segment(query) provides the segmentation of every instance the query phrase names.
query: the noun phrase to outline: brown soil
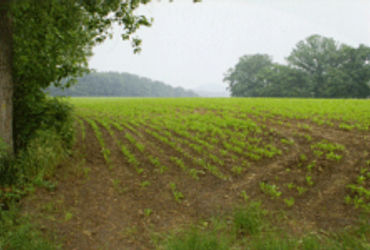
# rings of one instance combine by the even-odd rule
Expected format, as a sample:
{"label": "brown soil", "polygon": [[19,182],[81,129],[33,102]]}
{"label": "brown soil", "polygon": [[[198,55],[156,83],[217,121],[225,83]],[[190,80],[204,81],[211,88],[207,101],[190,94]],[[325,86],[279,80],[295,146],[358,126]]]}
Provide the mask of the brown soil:
{"label": "brown soil", "polygon": [[[75,148],[75,155],[59,166],[55,178],[58,183],[55,191],[40,189],[22,201],[24,213],[31,214],[45,232],[56,235],[63,244],[63,249],[75,250],[90,249],[155,249],[152,239],[156,237],[163,238],[169,231],[200,220],[209,220],[212,215],[229,213],[236,204],[245,202],[240,194],[245,190],[252,200],[263,200],[263,206],[271,211],[283,209],[291,222],[291,231],[300,232],[306,228],[332,230],[340,230],[347,226],[356,224],[360,211],[352,206],[344,204],[344,197],[351,193],[345,185],[356,182],[361,168],[370,167],[365,164],[370,158],[369,152],[370,146],[370,133],[366,132],[341,130],[307,121],[283,120],[282,126],[276,123],[278,119],[270,119],[258,123],[266,125],[264,141],[274,140],[282,151],[283,155],[255,162],[251,161],[251,166],[240,174],[233,174],[230,168],[237,163],[229,157],[214,153],[225,161],[225,166],[218,166],[224,174],[232,175],[232,181],[223,181],[206,171],[197,182],[172,162],[169,157],[175,156],[182,159],[189,168],[201,169],[201,167],[172,148],[145,132],[145,128],[135,128],[143,135],[141,137],[126,128],[122,133],[115,129],[113,138],[102,126],[101,129],[105,142],[110,150],[112,163],[107,165],[104,160],[99,143],[91,127],[85,122],[86,137],[83,142],[80,132]],[[310,146],[324,139],[346,146],[342,159],[338,162],[315,156]],[[126,139],[125,133],[129,133],[139,142],[146,145],[146,152],[158,158],[169,170],[161,174],[148,158]],[[145,170],[139,175],[124,156],[118,142],[130,148]],[[277,185],[282,193],[281,197],[275,201],[261,191],[260,182]],[[180,203],[176,202],[169,183],[176,183],[176,189],[182,193],[184,197]],[[288,182],[307,189],[304,194],[299,195],[297,189],[288,189]],[[295,198],[295,206],[287,208],[284,199]],[[306,166],[314,160],[318,161],[311,173],[307,172]],[[290,146],[279,142],[281,138],[295,140],[294,144]],[[311,130],[299,128],[298,123],[310,124]],[[307,185],[306,176],[312,176],[313,186]],[[193,155],[198,155],[193,149],[184,147],[184,150]],[[312,136],[311,142],[298,134]],[[307,160],[300,159],[303,153],[307,156]],[[363,184],[369,189],[370,180]],[[151,184],[145,187],[145,180]],[[276,132],[268,132],[273,127]],[[286,125],[287,121],[291,123],[290,127]]]}

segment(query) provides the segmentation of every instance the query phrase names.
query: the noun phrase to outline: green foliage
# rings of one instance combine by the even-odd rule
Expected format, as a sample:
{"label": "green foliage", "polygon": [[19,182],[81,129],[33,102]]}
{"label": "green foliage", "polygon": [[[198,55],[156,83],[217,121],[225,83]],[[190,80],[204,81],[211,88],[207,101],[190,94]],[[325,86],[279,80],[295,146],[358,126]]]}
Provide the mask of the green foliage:
{"label": "green foliage", "polygon": [[45,239],[45,238],[41,233],[35,226],[31,224],[28,218],[23,216],[21,217],[17,214],[19,214],[18,208],[13,204],[9,210],[5,211],[0,210],[0,249],[15,250],[52,250],[61,249],[61,247],[57,245],[53,242]]}
{"label": "green foliage", "polygon": [[265,218],[268,212],[261,208],[261,202],[253,202],[243,207],[235,208],[233,215],[233,233],[235,237],[249,235],[254,235],[260,233],[267,222]]}
{"label": "green foliage", "polygon": [[370,96],[370,66],[368,62],[370,58],[370,47],[364,45],[354,48],[344,44],[340,44],[331,38],[322,37],[318,35],[313,35],[298,43],[287,59],[289,66],[273,63],[270,56],[257,54],[253,55],[247,55],[240,58],[236,66],[228,71],[225,75],[224,80],[229,86],[232,96],[257,97],[306,97],[329,98],[366,98]]}
{"label": "green foliage", "polygon": [[282,193],[283,192],[278,191],[279,189],[276,185],[272,184],[269,184],[264,182],[260,182],[260,188],[262,192],[266,194],[271,196],[272,199],[276,199],[280,197]]}
{"label": "green foliage", "polygon": [[[197,97],[198,95],[192,91],[184,89],[180,87],[175,88],[160,81],[155,81],[135,75],[127,73],[105,72],[107,73],[92,73],[77,79],[77,84],[69,88],[64,90],[55,86],[51,86],[44,91],[48,92],[54,96],[96,96],[119,97]],[[66,84],[62,84],[63,87]]]}
{"label": "green foliage", "polygon": [[17,182],[19,174],[19,173],[18,169],[15,163],[15,158],[10,155],[7,149],[7,145],[3,141],[1,137],[0,140],[0,186],[8,186],[12,185]]}
{"label": "green foliage", "polygon": [[[74,142],[74,138],[75,132],[73,124],[74,120],[73,109],[71,104],[60,99],[54,98],[46,98],[44,97],[38,101],[28,103],[20,110],[15,109],[14,126],[14,133],[16,136],[16,144],[18,149],[26,147],[31,139],[37,136],[35,131],[43,130],[54,129],[60,136],[67,148],[71,148]],[[25,99],[32,96],[28,95]]]}
{"label": "green foliage", "polygon": [[257,96],[257,92],[260,87],[255,76],[262,70],[265,68],[272,66],[272,61],[271,56],[259,54],[254,55],[246,55],[240,58],[238,63],[234,68],[230,68],[226,74],[223,80],[225,82],[230,86],[228,88],[231,92],[232,96],[239,97],[246,96],[250,97]]}
{"label": "green foliage", "polygon": [[33,180],[44,176],[50,176],[54,174],[54,171],[57,164],[67,157],[67,153],[65,149],[65,145],[60,135],[53,129],[47,130],[39,130],[35,133],[33,137],[27,146],[26,150],[21,151],[18,156],[17,163],[20,166],[22,174],[29,180]]}
{"label": "green foliage", "polygon": [[[131,37],[140,26],[150,26],[149,20],[144,16],[135,16],[134,11],[141,3],[146,4],[148,0],[123,1],[117,0],[99,2],[85,0],[79,1],[70,0],[66,1],[52,0],[48,1],[26,0],[21,3],[15,2],[12,6],[14,58],[13,64],[14,96],[14,135],[16,150],[26,147],[33,134],[37,130],[52,126],[54,121],[60,121],[61,118],[50,119],[51,113],[61,111],[63,107],[55,101],[48,101],[42,90],[53,84],[57,87],[67,88],[75,82],[75,78],[80,77],[89,72],[88,65],[88,59],[92,54],[92,48],[112,35],[109,29],[114,22],[123,26],[122,39],[130,40],[135,52],[140,52],[141,39]],[[57,132],[65,133],[61,136],[68,143],[68,131],[63,131],[56,124]],[[65,84],[61,86],[61,80],[66,79]],[[51,110],[54,108],[59,111]]]}
{"label": "green foliage", "polygon": [[221,240],[216,231],[212,231],[210,232],[206,231],[202,231],[194,226],[176,235],[171,235],[167,240],[165,244],[165,248],[163,249],[170,250],[190,250],[188,249],[197,250],[225,250],[229,249],[227,243]]}
{"label": "green foliage", "polygon": [[0,150],[0,241],[0,249],[31,249],[39,250],[59,249],[61,248],[49,240],[45,239],[43,234],[23,216],[19,216],[19,212],[16,203],[25,195],[34,189],[34,186],[47,188],[49,190],[54,190],[56,184],[49,181],[45,181],[44,177],[52,175],[58,163],[66,157],[65,143],[53,127],[47,130],[39,130],[34,133],[26,148],[21,149],[15,157],[11,158]]}

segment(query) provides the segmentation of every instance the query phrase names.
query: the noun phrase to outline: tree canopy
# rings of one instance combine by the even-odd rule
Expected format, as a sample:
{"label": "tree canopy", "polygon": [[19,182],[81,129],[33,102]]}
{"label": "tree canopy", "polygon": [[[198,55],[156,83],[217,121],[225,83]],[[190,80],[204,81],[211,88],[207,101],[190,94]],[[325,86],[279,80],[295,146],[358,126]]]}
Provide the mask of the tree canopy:
{"label": "tree canopy", "polygon": [[[150,0],[132,0],[128,1],[114,0],[105,1],[91,0],[50,0],[46,1],[32,0],[16,1],[9,0],[0,2],[1,14],[9,19],[1,19],[0,26],[1,38],[9,33],[12,39],[2,40],[0,46],[9,50],[0,50],[0,59],[7,53],[11,55],[7,61],[1,61],[0,77],[11,72],[12,79],[0,82],[0,93],[7,97],[6,102],[1,104],[0,115],[14,113],[5,121],[0,122],[14,124],[13,131],[0,129],[0,137],[5,138],[6,134],[13,133],[16,147],[23,147],[35,130],[41,128],[47,124],[43,116],[49,109],[45,107],[46,97],[42,89],[54,84],[60,87],[61,80],[66,78],[70,80],[64,87],[68,87],[73,83],[75,78],[89,72],[88,65],[88,59],[92,54],[92,48],[112,35],[111,27],[114,22],[122,26],[121,38],[131,42],[135,53],[140,51],[141,40],[133,35],[140,26],[150,26],[152,22],[144,16],[135,15],[134,11],[142,4],[146,4]],[[12,141],[7,141],[8,145],[12,145]],[[34,118],[30,123],[30,118]]]}
{"label": "tree canopy", "polygon": [[64,90],[57,87],[51,86],[45,90],[54,96],[94,96],[117,97],[197,97],[198,95],[192,91],[186,90],[180,87],[175,88],[160,81],[154,81],[150,79],[127,73],[107,72],[102,73],[91,73],[82,77],[77,79],[77,83],[69,88]]}
{"label": "tree canopy", "polygon": [[225,75],[224,80],[229,86],[232,96],[265,97],[306,97],[329,98],[366,98],[370,96],[370,90],[369,86],[370,78],[370,48],[362,44],[357,48],[336,42],[334,39],[322,37],[318,35],[313,35],[298,43],[287,58],[288,65],[281,65],[272,62],[272,58],[267,55],[247,55],[240,58],[236,66],[230,69]]}

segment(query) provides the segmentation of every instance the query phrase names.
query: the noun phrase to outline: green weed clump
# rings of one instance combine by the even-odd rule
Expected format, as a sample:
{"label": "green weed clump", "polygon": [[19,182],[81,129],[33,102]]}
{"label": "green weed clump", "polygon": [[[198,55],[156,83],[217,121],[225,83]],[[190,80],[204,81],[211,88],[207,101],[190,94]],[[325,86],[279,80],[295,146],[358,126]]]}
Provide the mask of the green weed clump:
{"label": "green weed clump", "polygon": [[[369,240],[367,236],[370,232],[370,225],[368,220],[362,219],[360,225],[354,229],[345,230],[338,233],[321,232],[306,232],[299,235],[291,235],[288,230],[281,225],[275,226],[277,215],[262,208],[261,202],[252,202],[235,208],[231,216],[225,216],[221,219],[217,218],[212,218],[209,223],[205,222],[199,224],[194,224],[184,229],[179,229],[171,233],[163,240],[157,244],[157,249],[166,250],[191,250],[232,249],[239,250],[243,249],[254,250],[352,250],[361,250],[370,249]],[[284,223],[283,219],[278,219],[280,223]]]}
{"label": "green weed clump", "polygon": [[0,210],[0,249],[13,250],[55,250],[60,249],[62,247],[54,243],[52,239],[46,239],[35,226],[31,223],[27,217],[18,217],[19,211],[14,204],[9,210],[5,211]]}
{"label": "green weed clump", "polygon": [[167,241],[166,241],[164,249],[169,250],[190,250],[188,249],[195,250],[229,250],[228,244],[219,237],[215,231],[210,231],[212,232],[202,230],[197,228],[194,226],[186,230],[179,234],[174,234],[168,237]]}
{"label": "green weed clump", "polygon": [[[46,177],[50,177],[54,174],[56,166],[70,154],[70,149],[74,140],[74,123],[70,122],[70,118],[62,115],[68,115],[68,111],[59,110],[54,113],[49,115],[54,117],[58,123],[53,127],[45,125],[41,126],[43,128],[35,131],[28,137],[27,142],[23,148],[19,148],[14,156],[10,155],[4,142],[0,141],[0,249],[13,250],[42,250],[61,249],[55,243],[53,239],[47,239],[39,230],[36,225],[32,224],[28,218],[24,216],[20,216],[17,202],[25,195],[36,187],[44,187],[50,190],[54,189],[57,184],[50,181],[45,181]],[[49,105],[55,105],[60,103],[52,102]],[[67,107],[60,105],[60,109]]]}

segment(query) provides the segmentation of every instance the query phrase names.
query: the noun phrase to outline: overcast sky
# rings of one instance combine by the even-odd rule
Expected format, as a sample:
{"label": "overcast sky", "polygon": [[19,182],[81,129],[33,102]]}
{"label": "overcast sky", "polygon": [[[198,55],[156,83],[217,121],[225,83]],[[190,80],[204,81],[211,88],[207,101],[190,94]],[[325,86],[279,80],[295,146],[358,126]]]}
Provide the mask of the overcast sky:
{"label": "overcast sky", "polygon": [[285,59],[298,42],[314,34],[333,38],[337,41],[356,47],[360,44],[370,45],[370,0],[230,0],[203,0],[202,3],[193,4],[191,0],[175,0],[172,4],[167,0],[152,0],[153,2],[139,8],[136,14],[143,14],[154,19],[153,27],[147,28],[141,28],[136,34],[143,39],[142,50],[141,54],[134,54],[129,42],[123,42],[119,36],[121,27],[114,27],[115,35],[113,39],[107,41],[93,50],[95,54],[90,61],[90,67],[102,71],[111,71],[126,72],[164,82],[173,86],[181,86],[187,89],[195,88],[201,85],[210,84],[222,84],[223,75],[238,62],[239,58],[244,55],[260,53],[272,55],[274,62],[285,63]]}

